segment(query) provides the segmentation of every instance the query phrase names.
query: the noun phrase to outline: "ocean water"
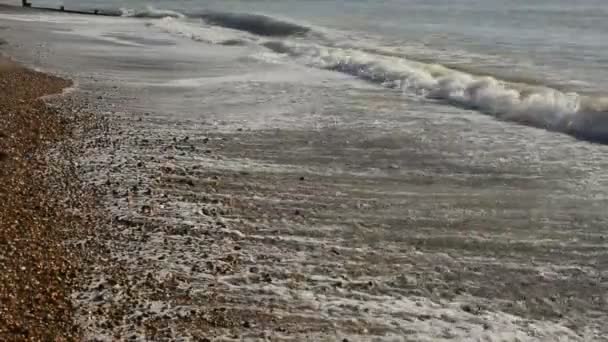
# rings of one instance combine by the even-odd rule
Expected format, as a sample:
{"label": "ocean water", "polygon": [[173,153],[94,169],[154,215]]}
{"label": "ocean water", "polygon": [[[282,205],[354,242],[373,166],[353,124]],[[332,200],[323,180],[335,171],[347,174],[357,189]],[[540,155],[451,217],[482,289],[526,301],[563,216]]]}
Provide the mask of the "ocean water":
{"label": "ocean water", "polygon": [[[197,213],[205,195],[236,199],[235,212],[221,232],[235,241],[204,242],[206,257],[174,237],[160,235],[119,251],[133,274],[145,272],[139,251],[169,256],[153,266],[166,270],[182,269],[202,260],[222,259],[226,244],[239,243],[244,268],[255,266],[274,274],[272,284],[257,283],[245,272],[218,277],[217,287],[232,308],[265,308],[270,302],[287,321],[306,320],[300,340],[324,340],[328,331],[341,331],[352,340],[397,340],[404,335],[415,341],[464,340],[605,341],[608,298],[608,213],[608,147],[607,90],[608,82],[608,8],[603,1],[393,0],[371,2],[355,0],[279,1],[62,1],[67,9],[100,9],[111,16],[88,16],[0,8],[0,36],[9,43],[0,48],[28,64],[76,79],[78,89],[108,106],[107,112],[124,115],[127,146],[118,153],[110,175],[126,184],[157,178],[157,170],[191,170],[193,178],[225,184],[215,194],[204,188],[182,190],[178,181],[153,190],[174,195],[153,222],[169,227],[207,227]],[[197,152],[185,153],[171,145],[175,138],[189,137]],[[162,159],[157,166],[139,170],[133,160],[140,156]],[[128,218],[130,206],[111,198],[113,214]],[[194,275],[189,280],[195,290],[205,292],[209,277]],[[481,314],[462,311],[462,304],[479,305]],[[33,0],[34,5],[58,6],[57,1]],[[301,282],[295,287],[287,280],[296,273]],[[320,313],[329,328],[314,325]],[[168,249],[163,236],[180,248]],[[159,144],[139,144],[142,138]]]}
{"label": "ocean water", "polygon": [[[603,1],[591,0],[573,2],[557,0],[543,1],[460,1],[435,0],[431,1],[384,1],[377,3],[358,1],[71,1],[61,2],[69,8],[91,9],[96,8],[127,16],[158,18],[156,25],[171,33],[184,35],[196,41],[212,42],[216,44],[255,44],[268,48],[269,57],[294,62],[314,68],[327,69],[345,73],[394,89],[465,108],[471,108],[504,120],[515,121],[596,141],[608,140],[605,112],[608,108],[605,92],[608,82],[608,43],[604,38],[608,25],[604,19],[608,11]],[[58,2],[42,0],[35,4],[57,6]]]}

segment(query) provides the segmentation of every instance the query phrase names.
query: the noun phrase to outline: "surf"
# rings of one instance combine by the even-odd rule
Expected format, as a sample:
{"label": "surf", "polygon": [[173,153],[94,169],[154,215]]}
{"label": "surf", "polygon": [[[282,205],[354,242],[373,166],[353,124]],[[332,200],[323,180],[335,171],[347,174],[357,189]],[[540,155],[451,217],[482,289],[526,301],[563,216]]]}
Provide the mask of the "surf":
{"label": "surf", "polygon": [[[222,45],[226,41],[237,41],[238,45],[255,44],[269,50],[287,63],[296,62],[310,67],[348,74],[363,80],[442,103],[476,111],[492,116],[502,121],[513,122],[570,135],[579,139],[608,145],[608,98],[584,95],[555,88],[537,81],[528,83],[502,79],[494,76],[469,73],[465,70],[451,68],[440,64],[409,59],[405,56],[377,53],[367,47],[356,48],[356,42],[349,42],[350,48],[338,47],[345,42],[325,41],[309,34],[313,31],[310,27],[259,15],[227,13],[197,15],[208,25],[230,29],[220,34],[218,30],[213,32],[214,38],[202,38],[188,29],[193,23],[188,23],[175,16],[163,19],[162,24],[167,32],[178,33],[197,41]],[[234,30],[253,35],[234,36]],[[297,40],[289,38],[303,36],[310,39]],[[228,31],[232,34],[228,38],[224,36]],[[218,34],[222,39],[216,38]]]}
{"label": "surf", "polygon": [[488,114],[505,121],[511,121],[549,130],[569,134],[577,138],[602,143],[608,143],[608,98],[584,96],[574,92],[567,93],[549,87],[504,81],[490,76],[478,76],[451,69],[438,64],[428,64],[395,57],[372,54],[354,49],[331,48],[312,44],[280,42],[264,42],[264,46],[277,53],[289,56],[309,66],[345,73],[385,87],[416,94],[430,100],[435,100]]}
{"label": "surf", "polygon": [[185,18],[202,20],[208,24],[250,33],[262,36],[275,37],[301,36],[311,32],[311,28],[306,26],[260,14],[235,13],[227,12],[208,11],[199,13],[181,13],[176,11],[160,9],[151,6],[147,6],[145,10],[137,10],[125,8],[121,9],[121,16],[128,17],[157,19],[169,17],[181,19]]}
{"label": "surf", "polygon": [[[440,64],[409,59],[405,56],[376,53],[366,48],[340,48],[333,42],[323,42],[313,38],[298,41],[287,38],[279,40],[263,36],[258,38],[243,35],[239,42],[255,44],[270,51],[285,63],[299,63],[310,67],[348,74],[363,80],[391,89],[417,95],[426,99],[475,111],[492,116],[503,121],[516,123],[567,134],[579,139],[608,145],[608,97],[592,96],[557,89],[537,81],[528,83],[502,79],[494,76],[469,73],[464,70],[455,69]],[[202,39],[186,29],[190,24],[168,18],[163,24],[167,28],[173,25],[181,25],[180,33],[194,40],[210,43],[214,39]]]}
{"label": "surf", "polygon": [[495,76],[474,74],[435,63],[417,61],[406,56],[377,53],[365,46],[358,48],[356,39],[347,42],[350,47],[338,47],[345,42],[325,41],[318,36],[311,35],[314,29],[310,26],[259,14],[250,14],[222,12],[185,13],[149,7],[143,10],[121,9],[119,16],[155,20],[152,25],[169,33],[182,35],[196,41],[210,44],[237,45],[251,44],[269,51],[286,63],[298,63],[310,67],[343,73],[391,89],[417,95],[423,98],[480,112],[504,121],[514,122],[548,130],[568,134],[582,140],[608,144],[608,97],[593,96],[562,90],[537,82],[532,84],[502,79]]}

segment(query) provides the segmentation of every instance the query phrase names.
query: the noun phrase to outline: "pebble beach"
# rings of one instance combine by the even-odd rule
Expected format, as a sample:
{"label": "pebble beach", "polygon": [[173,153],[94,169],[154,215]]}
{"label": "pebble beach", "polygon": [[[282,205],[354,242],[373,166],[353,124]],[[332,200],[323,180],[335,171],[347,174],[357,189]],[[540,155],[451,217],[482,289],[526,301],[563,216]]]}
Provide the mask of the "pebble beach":
{"label": "pebble beach", "polygon": [[73,308],[70,297],[82,268],[78,251],[65,244],[66,240],[82,229],[83,223],[80,217],[71,213],[70,208],[83,199],[80,192],[72,192],[75,186],[73,170],[69,168],[69,154],[56,151],[64,159],[58,162],[49,157],[50,149],[69,143],[71,126],[75,123],[44,104],[40,97],[59,93],[71,85],[70,81],[26,69],[7,59],[0,59],[0,204],[0,340],[9,341],[75,340],[79,332],[73,320]]}
{"label": "pebble beach", "polygon": [[[260,16],[246,17],[244,30],[238,31],[239,16],[228,15],[230,27],[195,23],[172,12],[150,11],[129,17],[104,17],[38,12],[0,5],[0,52],[14,59],[0,59],[0,341],[576,341],[603,341],[608,334],[608,262],[604,186],[606,147],[552,131],[525,126],[414,96],[369,77],[348,74],[351,68],[321,68],[283,51],[300,45],[283,34],[270,38],[274,31],[303,27]],[[259,32],[257,20],[273,28]]]}

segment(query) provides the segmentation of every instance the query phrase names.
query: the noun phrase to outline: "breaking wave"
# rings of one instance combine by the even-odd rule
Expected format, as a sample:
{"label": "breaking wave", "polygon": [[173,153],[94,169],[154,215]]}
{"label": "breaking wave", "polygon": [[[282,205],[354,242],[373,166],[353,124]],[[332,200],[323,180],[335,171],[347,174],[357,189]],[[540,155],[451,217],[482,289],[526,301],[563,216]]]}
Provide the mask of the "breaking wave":
{"label": "breaking wave", "polygon": [[139,10],[124,8],[121,9],[121,16],[128,17],[157,19],[169,17],[176,18],[184,18],[187,16],[182,13],[170,10],[158,9],[152,6],[148,6],[143,10]]}
{"label": "breaking wave", "polygon": [[303,35],[309,33],[311,29],[305,26],[258,14],[245,14],[222,12],[207,12],[195,14],[184,14],[176,11],[159,9],[149,6],[143,10],[121,9],[121,16],[130,17],[159,19],[169,17],[182,19],[184,18],[201,19],[209,24],[247,32],[262,36],[284,37],[296,35]]}
{"label": "breaking wave", "polygon": [[[260,43],[265,47],[283,58],[313,67],[345,73],[387,87],[418,95],[425,98],[479,111],[502,120],[516,122],[553,131],[566,133],[581,139],[608,144],[608,98],[587,96],[574,92],[568,92],[545,85],[503,80],[497,77],[482,76],[428,62],[411,60],[404,56],[379,53],[363,47],[357,48],[356,42],[351,43],[351,47],[337,46],[329,42],[321,43],[320,39],[298,40],[279,39],[311,33],[310,27],[258,14],[241,14],[221,12],[207,12],[199,14],[187,14],[150,7],[139,11],[123,9],[119,15],[140,18],[158,18],[157,26],[168,32],[185,36],[196,41],[230,46]],[[189,19],[203,20],[207,26]],[[248,36],[247,33],[263,37]]]}
{"label": "breaking wave", "polygon": [[210,24],[243,31],[249,32],[257,35],[283,37],[297,35],[303,35],[309,33],[311,29],[305,26],[280,20],[263,15],[251,14],[240,14],[216,12],[201,14],[200,16],[204,21]]}
{"label": "breaking wave", "polygon": [[192,23],[174,18],[166,17],[155,22],[154,26],[165,32],[186,37],[194,41],[199,42],[229,46],[238,46],[247,45],[253,38],[243,33],[225,29],[220,27],[210,26],[206,27],[202,25],[193,25]]}
{"label": "breaking wave", "polygon": [[[491,115],[502,120],[516,122],[553,131],[566,133],[581,139],[608,144],[608,98],[586,96],[573,92],[567,92],[546,86],[521,82],[506,81],[495,77],[474,75],[463,70],[456,70],[437,64],[411,60],[404,56],[377,53],[364,49],[329,46],[319,43],[288,40],[261,40],[262,46],[276,53],[312,67],[335,71],[352,75],[361,79],[405,92],[417,94],[428,99],[439,101]],[[196,16],[211,25],[268,37],[285,37],[309,33],[311,28],[260,15],[224,13],[206,13]],[[145,15],[149,17],[165,17],[161,23],[166,31],[183,35],[197,41],[227,45],[242,45],[256,41],[244,36],[233,35],[230,31],[201,30],[192,31],[193,23],[180,20],[184,16],[172,11],[161,11],[149,8]],[[142,17],[143,13],[132,15]]]}
{"label": "breaking wave", "polygon": [[[502,120],[516,122],[553,131],[567,133],[580,139],[608,144],[608,99],[582,95],[578,93],[562,91],[548,86],[503,80],[495,77],[474,75],[465,71],[452,69],[439,64],[410,60],[403,56],[380,54],[364,49],[335,47],[317,43],[289,40],[260,40],[247,37],[230,30],[222,31],[214,30],[212,26],[203,30],[183,21],[166,18],[160,21],[165,31],[180,34],[197,41],[226,45],[241,45],[258,42],[264,47],[288,59],[312,67],[344,73],[387,87],[418,95],[428,99],[435,100],[488,114]],[[297,31],[286,29],[280,24],[266,27],[268,35],[292,34]],[[244,21],[235,19],[242,31],[262,35],[257,29],[245,29]],[[226,19],[232,15],[221,14],[223,24],[232,22]],[[257,24],[261,21],[252,20],[258,16],[246,16]],[[277,21],[263,17],[270,22],[277,23]]]}
{"label": "breaking wave", "polygon": [[584,96],[574,92],[568,93],[547,87],[502,81],[496,78],[475,76],[464,72],[453,70],[437,64],[427,64],[394,57],[372,54],[354,49],[331,48],[314,44],[305,44],[273,41],[262,44],[267,48],[277,53],[286,55],[310,66],[344,73],[391,88],[417,94],[429,99],[439,100],[462,107],[479,111],[507,121],[513,121],[537,127],[569,134],[581,139],[608,144],[608,98],[600,98]]}

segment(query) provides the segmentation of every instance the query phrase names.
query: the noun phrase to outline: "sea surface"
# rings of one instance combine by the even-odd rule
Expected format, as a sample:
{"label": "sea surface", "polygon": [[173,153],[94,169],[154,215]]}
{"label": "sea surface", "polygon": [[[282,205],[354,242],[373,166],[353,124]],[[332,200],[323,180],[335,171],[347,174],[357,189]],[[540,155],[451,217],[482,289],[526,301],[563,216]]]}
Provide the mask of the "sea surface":
{"label": "sea surface", "polygon": [[[604,91],[608,85],[608,44],[604,38],[608,25],[605,19],[608,10],[602,1],[490,1],[468,0],[458,2],[443,0],[421,1],[386,1],[371,3],[364,1],[62,1],[69,9],[99,9],[114,13],[142,18],[151,17],[163,20],[155,25],[170,33],[184,35],[194,40],[219,44],[247,44],[265,47],[269,50],[268,59],[350,74],[385,87],[467,108],[472,108],[501,119],[521,122],[595,141],[608,141],[605,112],[608,106]],[[43,0],[35,3],[57,7],[59,2]],[[217,27],[232,29],[217,31]],[[174,19],[162,19],[168,15]]]}
{"label": "sea surface", "polygon": [[[66,10],[98,10],[107,17],[1,8],[0,36],[9,43],[2,50],[33,66],[74,78],[85,93],[109,89],[103,100],[113,104],[107,111],[149,116],[150,121],[135,121],[126,129],[134,137],[171,141],[177,132],[193,141],[218,140],[217,155],[191,152],[171,161],[186,169],[201,167],[199,177],[223,177],[224,186],[216,193],[244,204],[236,211],[232,231],[240,240],[245,265],[272,269],[277,280],[270,285],[251,282],[245,273],[222,278],[224,294],[235,308],[264,307],[270,302],[281,315],[296,320],[302,315],[335,325],[321,328],[303,319],[309,341],[327,337],[327,330],[341,331],[352,340],[387,339],[426,340],[605,340],[608,311],[608,145],[608,6],[604,0],[483,0],[376,0],[116,1],[63,0]],[[201,202],[174,189],[180,196],[155,220],[168,224],[195,225],[197,218],[187,213]],[[158,263],[169,269],[199,260],[191,250],[187,257],[176,255]],[[157,156],[167,152],[133,144],[124,155]],[[145,177],[119,165],[115,178]],[[287,281],[293,273],[302,274],[300,288]],[[57,1],[33,0],[34,5],[58,7]],[[196,279],[191,283],[204,289],[206,280]],[[146,245],[153,254],[164,247]],[[125,251],[124,259],[139,257]]]}

